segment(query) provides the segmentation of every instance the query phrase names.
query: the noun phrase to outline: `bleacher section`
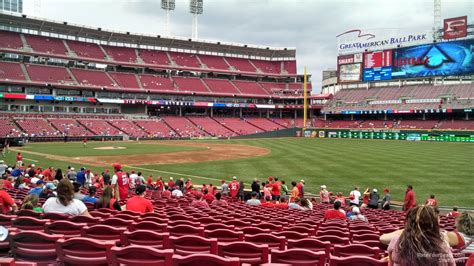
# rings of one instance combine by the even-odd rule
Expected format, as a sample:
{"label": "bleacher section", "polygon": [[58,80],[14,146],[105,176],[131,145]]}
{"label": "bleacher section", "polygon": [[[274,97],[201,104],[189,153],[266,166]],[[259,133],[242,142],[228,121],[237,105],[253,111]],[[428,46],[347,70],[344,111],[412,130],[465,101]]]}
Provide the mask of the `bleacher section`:
{"label": "bleacher section", "polygon": [[5,31],[0,31],[0,47],[11,49],[19,49],[23,48],[23,44],[21,39],[19,35],[17,33]]}
{"label": "bleacher section", "polygon": [[196,55],[191,54],[181,53],[170,52],[167,54],[169,54],[171,58],[178,66],[195,68],[199,68],[202,66],[201,65]]}
{"label": "bleacher section", "polygon": [[41,118],[27,118],[23,119],[19,118],[20,119],[15,119],[16,124],[18,124],[22,130],[30,136],[36,136],[40,137],[47,136],[45,137],[56,136],[61,136],[61,132],[53,128],[45,119]]}
{"label": "bleacher section", "polygon": [[18,80],[25,81],[26,79],[21,67],[20,63],[2,62],[0,60],[0,79],[10,81]]}
{"label": "bleacher section", "polygon": [[89,58],[104,60],[105,59],[105,55],[104,54],[98,45],[94,43],[89,43],[76,41],[68,40],[67,43],[69,47],[78,57]]}
{"label": "bleacher section", "polygon": [[132,137],[146,137],[148,134],[143,130],[131,121],[127,120],[123,119],[125,120],[109,120],[108,122],[119,130],[119,131],[124,133]]}
{"label": "bleacher section", "polygon": [[143,61],[148,64],[163,65],[169,65],[170,61],[166,52],[162,51],[150,50],[139,50],[140,56]]}
{"label": "bleacher section", "polygon": [[240,81],[234,80],[236,81],[232,81],[233,84],[237,86],[242,93],[243,94],[249,95],[253,95],[268,96],[269,94],[266,90],[261,87],[258,82],[244,81]]}
{"label": "bleacher section", "polygon": [[135,51],[135,49],[113,46],[108,46],[102,45],[103,48],[109,57],[115,61],[120,62],[136,62],[137,58]]}
{"label": "bleacher section", "polygon": [[134,123],[140,128],[146,132],[152,137],[164,138],[168,138],[175,137],[176,133],[166,125],[162,119],[158,119],[154,120],[135,120]]}
{"label": "bleacher section", "polygon": [[238,71],[247,72],[256,72],[256,70],[254,66],[252,65],[248,59],[236,58],[227,57],[225,59],[232,67]]}
{"label": "bleacher section", "polygon": [[93,133],[98,136],[114,136],[121,135],[122,132],[115,127],[110,124],[105,120],[97,119],[90,119],[80,118],[76,120]]}
{"label": "bleacher section", "polygon": [[123,88],[140,89],[140,87],[137,81],[136,75],[132,73],[109,72],[109,75],[114,79],[118,86]]}
{"label": "bleacher section", "polygon": [[69,136],[82,137],[86,137],[94,135],[89,130],[82,126],[79,122],[74,119],[70,118],[49,118],[48,120],[54,128],[55,128],[65,135]]}
{"label": "bleacher section", "polygon": [[171,78],[145,74],[141,74],[138,76],[142,85],[144,89],[152,91],[172,92],[176,92],[177,91],[174,86],[172,81]]}
{"label": "bleacher section", "polygon": [[174,77],[173,79],[178,87],[179,91],[186,92],[202,92],[208,93],[210,92],[206,87],[202,81],[201,79],[192,77]]}
{"label": "bleacher section", "polygon": [[265,131],[273,131],[283,129],[285,128],[281,125],[277,124],[270,120],[265,118],[246,118],[246,121],[255,126]]}
{"label": "bleacher section", "polygon": [[31,64],[25,64],[26,69],[31,80],[32,81],[41,82],[50,84],[54,83],[61,84],[74,84],[73,78],[69,74],[64,67],[50,66]]}
{"label": "bleacher section", "polygon": [[256,133],[262,132],[262,130],[247,122],[243,119],[237,118],[213,118],[217,121],[224,126],[230,129],[239,135],[255,134]]}
{"label": "bleacher section", "polygon": [[207,134],[202,130],[195,125],[190,121],[184,117],[174,117],[168,116],[170,117],[164,117],[163,119],[166,124],[175,132],[180,136],[185,138],[190,137],[194,137],[207,136]]}
{"label": "bleacher section", "polygon": [[97,70],[75,69],[71,69],[71,71],[76,78],[78,82],[80,85],[98,87],[115,87],[114,83],[105,72]]}
{"label": "bleacher section", "polygon": [[203,129],[206,132],[213,136],[220,137],[226,137],[237,136],[237,134],[222,125],[215,120],[209,117],[189,117],[189,121],[190,120],[199,127]]}
{"label": "bleacher section", "polygon": [[199,55],[199,57],[202,63],[208,67],[206,68],[220,70],[224,70],[228,71],[229,70],[229,66],[226,62],[223,57],[214,56],[206,55]]}
{"label": "bleacher section", "polygon": [[241,93],[238,90],[231,82],[227,80],[217,79],[203,79],[203,80],[207,85],[212,92],[216,94],[229,94],[236,95]]}
{"label": "bleacher section", "polygon": [[63,42],[63,40],[54,38],[45,37],[34,35],[24,34],[26,40],[29,46],[36,52],[55,55],[53,54],[61,55],[65,55],[67,54],[67,50]]}

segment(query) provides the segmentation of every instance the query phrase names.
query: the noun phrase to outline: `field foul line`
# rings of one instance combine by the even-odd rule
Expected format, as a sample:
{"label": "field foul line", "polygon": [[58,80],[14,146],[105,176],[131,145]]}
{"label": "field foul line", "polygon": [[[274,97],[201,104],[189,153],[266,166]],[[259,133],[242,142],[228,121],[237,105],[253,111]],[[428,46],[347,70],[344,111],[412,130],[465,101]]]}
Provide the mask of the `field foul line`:
{"label": "field foul line", "polygon": [[37,160],[26,158],[22,158],[25,160],[36,162],[39,162],[39,160]]}
{"label": "field foul line", "polygon": [[134,169],[138,169],[146,171],[157,172],[162,173],[175,175],[180,176],[191,177],[195,178],[211,180],[216,181],[221,181],[221,179],[212,178],[208,177],[198,176],[194,175],[184,174],[172,172],[158,170],[145,168],[141,167],[125,165],[123,166]]}

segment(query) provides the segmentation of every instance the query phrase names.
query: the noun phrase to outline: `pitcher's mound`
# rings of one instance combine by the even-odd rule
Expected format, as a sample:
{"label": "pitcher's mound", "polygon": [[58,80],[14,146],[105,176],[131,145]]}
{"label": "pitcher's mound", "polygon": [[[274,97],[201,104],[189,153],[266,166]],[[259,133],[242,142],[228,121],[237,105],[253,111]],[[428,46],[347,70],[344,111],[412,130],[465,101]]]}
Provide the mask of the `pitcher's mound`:
{"label": "pitcher's mound", "polygon": [[102,147],[98,147],[93,149],[102,150],[117,150],[126,149],[126,147],[114,146],[106,146]]}

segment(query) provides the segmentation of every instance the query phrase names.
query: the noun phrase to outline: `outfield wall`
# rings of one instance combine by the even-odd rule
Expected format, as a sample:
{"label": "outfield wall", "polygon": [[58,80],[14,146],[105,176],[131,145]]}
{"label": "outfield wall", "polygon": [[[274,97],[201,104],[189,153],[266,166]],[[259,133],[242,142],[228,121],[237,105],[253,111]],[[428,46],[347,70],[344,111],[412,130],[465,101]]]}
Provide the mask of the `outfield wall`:
{"label": "outfield wall", "polygon": [[289,137],[293,137],[297,136],[297,134],[301,132],[301,128],[287,128],[289,129],[275,130],[277,131],[264,132],[247,135],[232,137],[232,139],[245,139],[264,138],[270,138]]}
{"label": "outfield wall", "polygon": [[427,130],[397,130],[375,129],[338,129],[316,128],[314,129],[309,129],[305,130],[304,135],[306,137],[331,138],[362,139],[372,139],[395,140],[421,141],[444,142],[467,142],[474,143],[474,131],[449,131]]}

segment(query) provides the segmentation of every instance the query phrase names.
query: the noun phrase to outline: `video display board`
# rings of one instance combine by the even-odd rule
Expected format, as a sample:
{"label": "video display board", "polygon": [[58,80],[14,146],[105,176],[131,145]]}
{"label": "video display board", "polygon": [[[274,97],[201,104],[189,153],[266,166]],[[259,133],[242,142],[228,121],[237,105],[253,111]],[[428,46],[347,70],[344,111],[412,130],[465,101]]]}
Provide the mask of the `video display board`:
{"label": "video display board", "polygon": [[392,54],[392,50],[386,50],[382,51],[370,52],[364,53],[364,60],[363,81],[369,81],[388,80],[392,79],[392,59],[393,61]]}
{"label": "video display board", "polygon": [[353,82],[360,81],[361,79],[361,64],[359,63],[354,63],[356,64],[351,64],[341,65],[339,68],[339,82]]}

